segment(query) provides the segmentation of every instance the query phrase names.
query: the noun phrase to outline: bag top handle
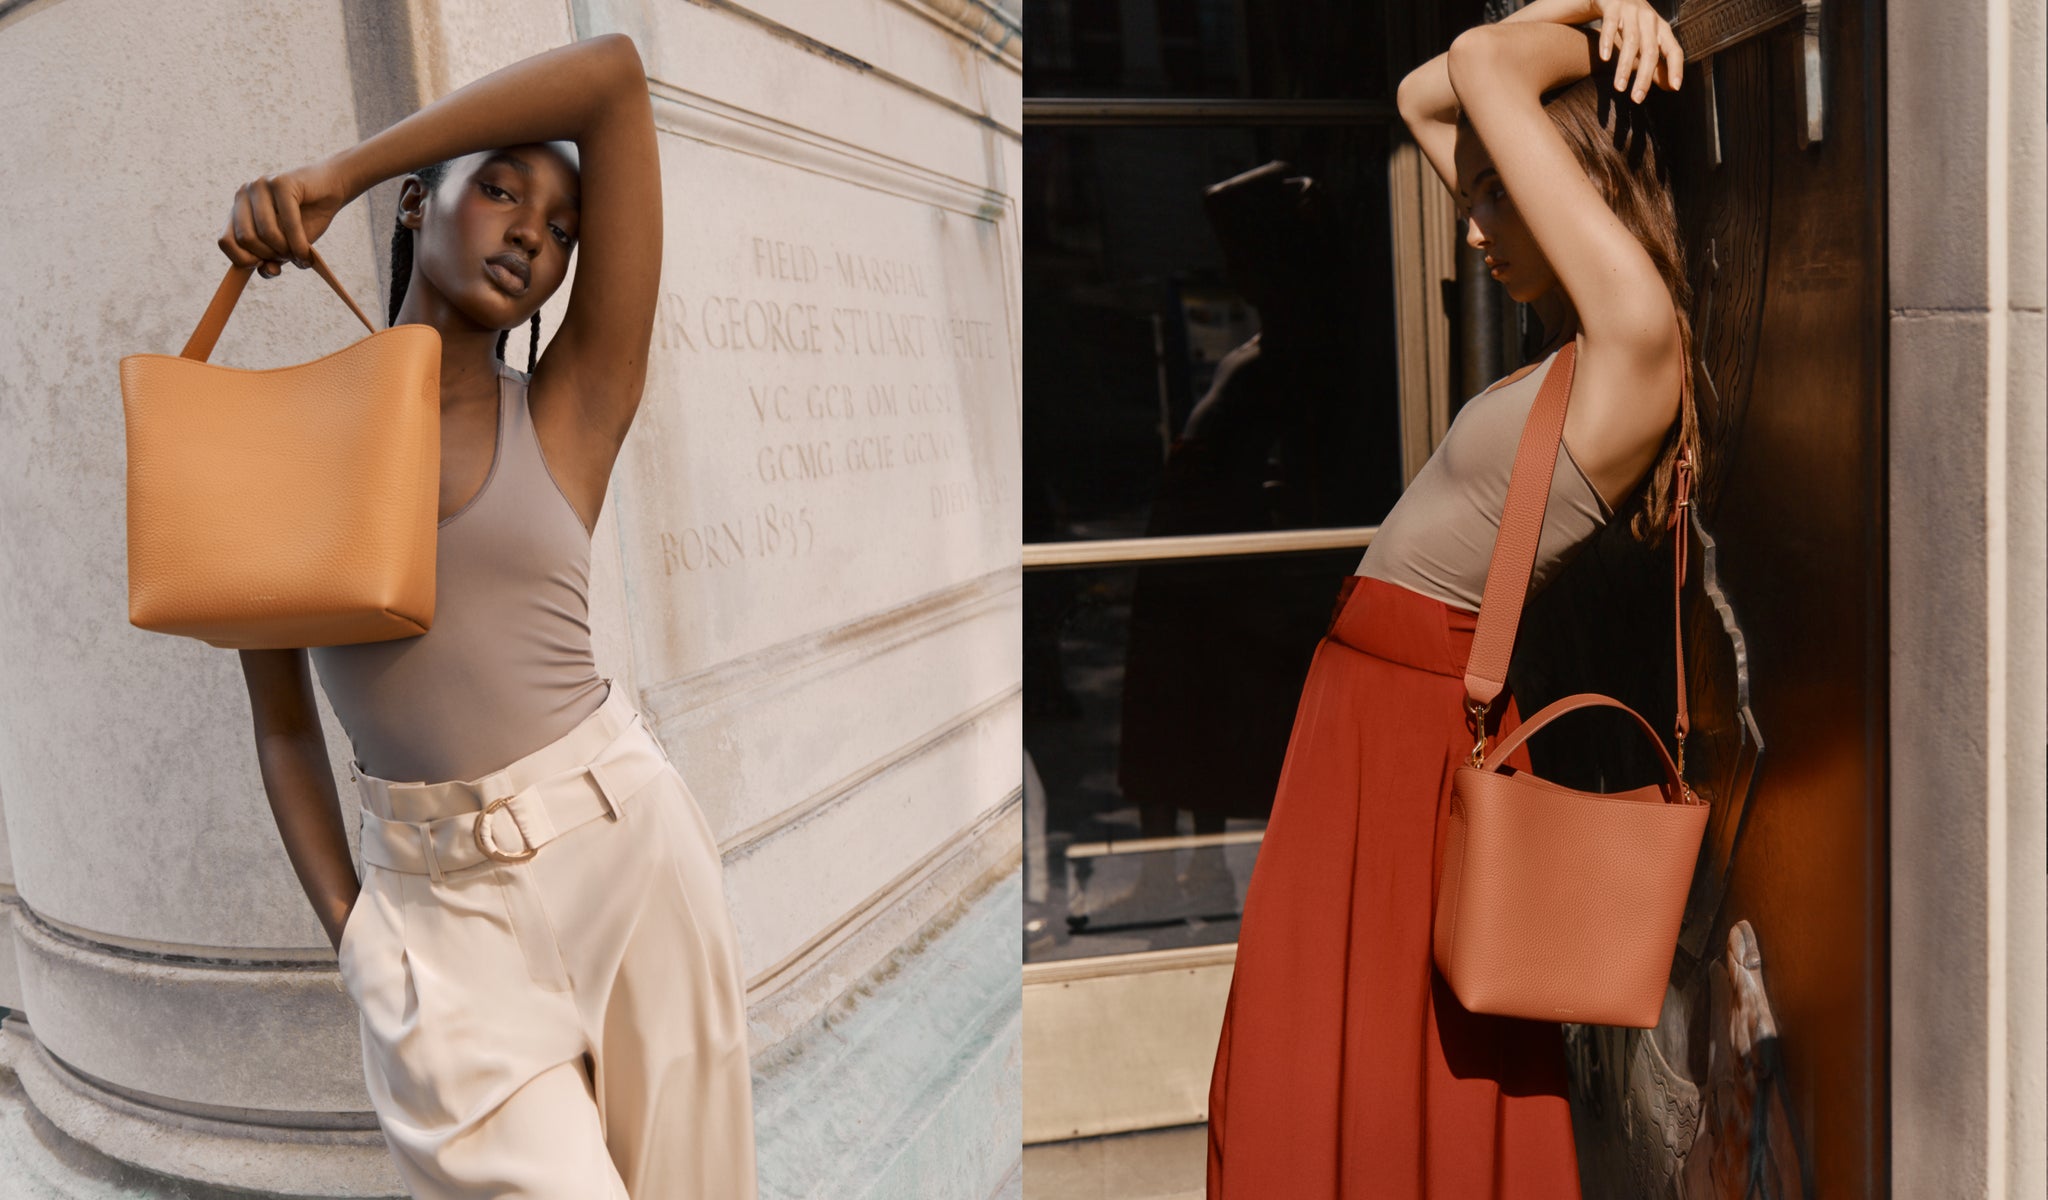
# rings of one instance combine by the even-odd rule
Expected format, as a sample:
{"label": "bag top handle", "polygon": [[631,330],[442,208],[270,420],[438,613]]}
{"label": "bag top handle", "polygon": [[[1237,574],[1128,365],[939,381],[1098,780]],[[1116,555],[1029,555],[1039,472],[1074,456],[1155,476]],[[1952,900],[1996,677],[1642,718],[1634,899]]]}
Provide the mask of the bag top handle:
{"label": "bag top handle", "polygon": [[1600,707],[1615,709],[1627,714],[1644,733],[1653,745],[1667,785],[1667,795],[1673,803],[1694,802],[1682,779],[1682,770],[1675,762],[1652,727],[1630,707],[1609,697],[1595,693],[1579,693],[1558,699],[1523,721],[1509,734],[1498,742],[1482,763],[1480,768],[1490,773],[1497,770],[1522,743],[1557,717],[1576,710]]}
{"label": "bag top handle", "polygon": [[[254,265],[246,266],[232,265],[228,271],[194,332],[179,356],[203,362],[207,360],[244,288],[256,269]],[[371,333],[379,331],[353,300],[315,247],[309,247],[313,267]]]}
{"label": "bag top handle", "polygon": [[[1530,583],[1561,439],[1576,359],[1575,338],[1559,350],[1532,407],[1518,444],[1496,544],[1490,562],[1465,676],[1469,713],[1483,745],[1483,713],[1503,690],[1520,617]],[[1673,605],[1676,652],[1676,770],[1683,777],[1684,745],[1689,726],[1682,628],[1682,591],[1685,578],[1693,464],[1689,449],[1682,446],[1676,472],[1674,506],[1668,535],[1673,539],[1674,575]]]}

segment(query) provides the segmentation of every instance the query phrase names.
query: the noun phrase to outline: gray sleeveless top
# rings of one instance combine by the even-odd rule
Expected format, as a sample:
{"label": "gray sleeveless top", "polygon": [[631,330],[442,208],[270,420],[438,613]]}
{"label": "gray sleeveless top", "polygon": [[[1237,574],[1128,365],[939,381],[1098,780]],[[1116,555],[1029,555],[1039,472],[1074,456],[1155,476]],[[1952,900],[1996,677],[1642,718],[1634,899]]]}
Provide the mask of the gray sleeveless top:
{"label": "gray sleeveless top", "polygon": [[528,376],[500,362],[499,416],[493,460],[478,494],[437,525],[435,612],[430,630],[409,639],[309,648],[323,688],[353,744],[358,769],[383,779],[433,782],[477,779],[562,736],[602,704],[608,689],[595,667],[588,616],[590,536],[544,460],[527,405]]}
{"label": "gray sleeveless top", "polygon": [[[1520,379],[1474,396],[1460,410],[1443,439],[1380,526],[1355,573],[1394,583],[1468,611],[1479,610],[1519,440],[1534,400],[1556,357],[1556,352]],[[1544,585],[1579,547],[1611,519],[1612,511],[1561,442],[1530,583],[1532,594]]]}

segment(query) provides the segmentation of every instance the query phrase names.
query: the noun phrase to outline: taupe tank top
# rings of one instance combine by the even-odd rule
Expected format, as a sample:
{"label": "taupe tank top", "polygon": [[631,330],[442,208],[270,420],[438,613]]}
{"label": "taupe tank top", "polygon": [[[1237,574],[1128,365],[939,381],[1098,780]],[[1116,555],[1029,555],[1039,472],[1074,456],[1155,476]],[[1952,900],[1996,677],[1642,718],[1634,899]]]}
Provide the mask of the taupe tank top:
{"label": "taupe tank top", "polygon": [[309,649],[323,688],[352,741],[359,770],[392,781],[475,780],[556,739],[600,706],[609,690],[595,668],[588,614],[590,536],[544,460],[527,405],[529,377],[501,362],[497,440],[490,468],[478,493],[437,527],[435,612],[431,629],[417,637]]}
{"label": "taupe tank top", "polygon": [[[1556,357],[1557,352],[1521,378],[1473,397],[1460,409],[1445,437],[1382,522],[1355,573],[1395,583],[1470,612],[1479,610],[1519,439],[1536,396]],[[1530,583],[1533,595],[1612,515],[1612,511],[1561,442]]]}

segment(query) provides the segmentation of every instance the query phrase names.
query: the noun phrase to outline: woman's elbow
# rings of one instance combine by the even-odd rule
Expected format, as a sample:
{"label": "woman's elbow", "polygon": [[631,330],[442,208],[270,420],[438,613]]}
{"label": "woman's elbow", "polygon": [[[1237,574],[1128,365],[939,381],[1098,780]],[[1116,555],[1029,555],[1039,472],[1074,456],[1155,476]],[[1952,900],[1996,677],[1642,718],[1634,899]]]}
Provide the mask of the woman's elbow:
{"label": "woman's elbow", "polygon": [[588,40],[593,49],[602,49],[609,57],[609,64],[618,82],[628,84],[637,89],[645,86],[645,66],[634,40],[625,33],[612,32]]}
{"label": "woman's elbow", "polygon": [[1453,40],[1446,55],[1446,69],[1454,92],[1463,95],[1466,86],[1489,71],[1499,46],[1498,31],[1492,25],[1482,24],[1465,30]]}

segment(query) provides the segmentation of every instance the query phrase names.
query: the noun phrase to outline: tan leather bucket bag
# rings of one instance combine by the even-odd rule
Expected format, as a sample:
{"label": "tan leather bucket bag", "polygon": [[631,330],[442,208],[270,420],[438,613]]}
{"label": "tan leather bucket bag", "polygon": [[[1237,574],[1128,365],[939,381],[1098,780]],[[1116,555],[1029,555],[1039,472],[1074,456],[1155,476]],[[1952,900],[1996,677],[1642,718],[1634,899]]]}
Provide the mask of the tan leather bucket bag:
{"label": "tan leather bucket bag", "polygon": [[[1709,808],[1683,781],[1683,753],[1687,722],[1683,645],[1677,651],[1676,763],[1645,719],[1617,700],[1590,692],[1567,696],[1541,709],[1485,754],[1487,712],[1505,686],[1508,663],[1528,588],[1564,423],[1577,347],[1567,343],[1548,372],[1520,439],[1466,671],[1467,710],[1477,738],[1470,761],[1455,771],[1433,927],[1435,963],[1463,1005],[1472,1012],[1545,1020],[1648,1028],[1657,1023]],[[1657,784],[1615,793],[1583,793],[1502,765],[1515,748],[1558,716],[1592,706],[1626,711],[1655,747],[1665,777]],[[1680,462],[1673,526],[1674,614],[1683,588],[1692,466],[1689,456]]]}
{"label": "tan leather bucket bag", "polygon": [[377,331],[315,250],[311,265],[372,333],[353,344],[308,363],[265,370],[236,368],[205,362],[255,267],[232,267],[180,355],[131,354],[119,361],[126,430],[129,620],[140,629],[200,639],[222,649],[285,648],[382,641],[418,635],[431,627],[434,605],[440,450],[440,334],[429,325],[408,324]]}

